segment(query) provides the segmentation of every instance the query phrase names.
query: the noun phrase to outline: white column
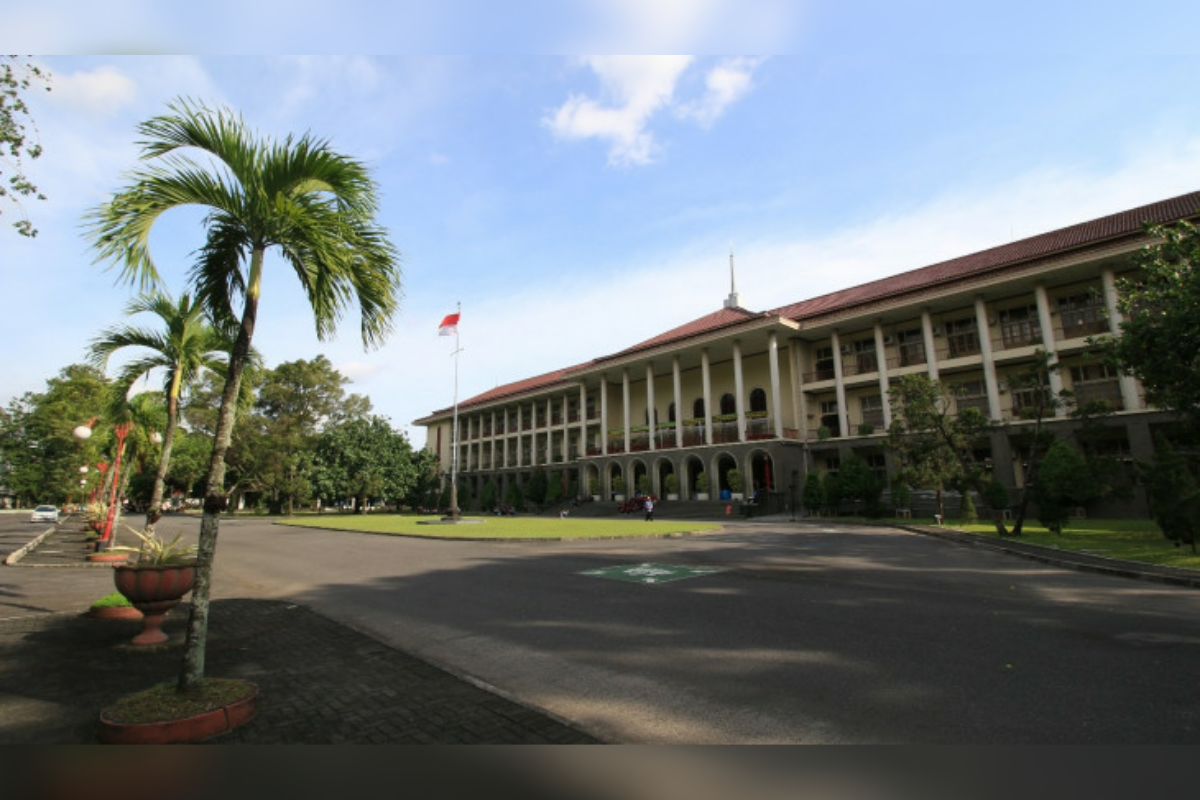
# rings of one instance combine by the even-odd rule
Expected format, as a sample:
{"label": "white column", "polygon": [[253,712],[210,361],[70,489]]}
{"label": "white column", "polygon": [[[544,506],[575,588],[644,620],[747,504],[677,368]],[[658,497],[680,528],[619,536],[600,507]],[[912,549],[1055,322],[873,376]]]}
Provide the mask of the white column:
{"label": "white column", "polygon": [[649,449],[653,450],[657,449],[656,442],[656,415],[653,367],[651,363],[647,363],[645,371],[646,379],[646,398],[649,442]]}
{"label": "white column", "polygon": [[600,430],[601,454],[608,455],[608,432],[609,428],[608,417],[608,398],[607,381],[606,376],[602,375],[600,379]]}
{"label": "white column", "polygon": [[921,317],[923,338],[925,349],[928,374],[932,380],[939,380],[938,359],[932,321],[930,312],[926,309],[922,311]]}
{"label": "white column", "polygon": [[774,423],[774,436],[779,439],[783,438],[783,423],[780,370],[777,335],[773,330],[769,335],[768,354],[771,389],[771,407],[769,411]]}
{"label": "white column", "polygon": [[626,367],[622,372],[622,391],[623,413],[624,437],[624,452],[629,453],[631,449],[631,432],[630,385],[629,371]]}
{"label": "white column", "polygon": [[737,426],[738,442],[746,441],[745,393],[744,385],[742,355],[739,341],[735,340],[733,344],[733,359],[735,386],[735,410],[737,417]]}
{"label": "white column", "polygon": [[808,440],[809,430],[807,419],[808,409],[808,403],[804,388],[804,361],[807,354],[808,345],[798,338],[794,337],[789,340],[789,367],[791,371],[792,406],[796,427],[802,440]]}
{"label": "white column", "polygon": [[[1121,334],[1120,325],[1122,317],[1118,309],[1115,273],[1112,269],[1103,269],[1102,276],[1103,296],[1107,313],[1109,332],[1115,337]],[[1120,370],[1118,378],[1124,407],[1127,411],[1139,410],[1142,406],[1137,382],[1134,377]]]}
{"label": "white column", "polygon": [[553,398],[547,398],[546,405],[546,444],[545,448],[546,454],[546,465],[553,465],[553,433],[552,416]]}
{"label": "white column", "polygon": [[561,399],[561,416],[562,414],[560,452],[563,464],[566,464],[569,458],[569,432],[570,428],[569,417],[569,402],[565,393]]}
{"label": "white column", "polygon": [[682,402],[681,375],[681,369],[679,355],[673,356],[672,366],[673,388],[675,411],[675,430],[676,448],[683,448],[683,432],[682,421],[684,417]]}
{"label": "white column", "polygon": [[888,399],[889,382],[887,365],[886,350],[882,325],[878,321],[874,327],[874,336],[878,362],[878,381],[881,397],[883,417],[883,423],[885,430],[890,426],[890,410]]}
{"label": "white column", "polygon": [[580,458],[586,457],[587,451],[587,397],[586,386],[581,383],[579,390],[579,406],[580,410],[579,431],[579,436]]}
{"label": "white column", "polygon": [[[1049,356],[1049,365],[1053,367],[1059,363],[1055,348],[1056,344],[1047,290],[1043,284],[1036,284],[1035,289],[1035,295],[1042,337],[1043,347]],[[1057,401],[1064,387],[1060,370],[1051,369],[1048,376],[1052,399]],[[1063,416],[1066,412],[1065,406],[1060,404],[1055,407],[1055,416]]]}
{"label": "white column", "polygon": [[985,300],[980,296],[975,299],[976,324],[978,329],[981,359],[984,375],[991,420],[1001,420],[1003,416],[1000,403],[997,379],[991,341],[991,332]]}
{"label": "white column", "polygon": [[846,405],[847,403],[845,389],[840,338],[836,330],[831,335],[835,376],[835,388],[841,437],[849,434],[849,420]]}
{"label": "white column", "polygon": [[709,357],[707,348],[702,348],[701,353],[702,381],[704,412],[703,427],[706,445],[713,445],[712,428],[711,381]]}

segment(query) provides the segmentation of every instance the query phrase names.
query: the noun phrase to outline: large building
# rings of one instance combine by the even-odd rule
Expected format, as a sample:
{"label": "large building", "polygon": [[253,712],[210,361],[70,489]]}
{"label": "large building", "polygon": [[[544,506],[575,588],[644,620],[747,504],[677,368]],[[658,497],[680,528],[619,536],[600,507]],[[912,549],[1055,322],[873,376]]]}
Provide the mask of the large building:
{"label": "large building", "polygon": [[[1113,413],[1104,419],[1098,447],[1126,463],[1152,457],[1153,428],[1170,420],[1147,405],[1137,381],[1112,370],[1089,353],[1088,337],[1118,332],[1117,285],[1131,271],[1129,256],[1148,242],[1143,224],[1200,219],[1199,191],[760,313],[742,308],[734,290],[721,309],[628,348],[573,366],[504,385],[457,404],[458,436],[453,431],[455,408],[449,407],[414,422],[428,429],[427,443],[448,476],[452,468],[452,443],[457,438],[459,482],[474,499],[490,480],[501,499],[513,481],[523,486],[535,469],[544,469],[565,491],[606,498],[641,487],[665,497],[673,474],[679,501],[698,502],[729,492],[728,472],[736,467],[771,509],[793,506],[808,472],[833,472],[852,453],[886,476],[890,466],[885,440],[890,420],[888,388],[901,375],[924,372],[953,391],[958,408],[977,407],[996,423],[985,454],[994,477],[1013,490],[1024,485],[1024,471],[1016,441],[1030,424],[1022,410],[1033,400],[1009,378],[1030,368],[1039,349],[1051,354],[1062,367],[1050,373],[1051,391],[1070,390],[1078,402],[1105,401]],[[1144,500],[1136,493],[1096,513],[1145,513]],[[1047,424],[1056,434],[1067,437],[1078,424],[1064,405]],[[705,494],[696,488],[702,472],[711,485]]]}

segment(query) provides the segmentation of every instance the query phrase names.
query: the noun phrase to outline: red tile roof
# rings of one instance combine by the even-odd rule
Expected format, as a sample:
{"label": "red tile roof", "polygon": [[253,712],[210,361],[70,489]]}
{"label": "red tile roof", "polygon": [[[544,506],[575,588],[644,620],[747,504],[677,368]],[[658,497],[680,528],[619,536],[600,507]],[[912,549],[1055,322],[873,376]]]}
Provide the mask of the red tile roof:
{"label": "red tile roof", "polygon": [[[1200,192],[1193,192],[947,261],[781,307],[766,313],[758,313],[739,308],[724,308],[611,355],[599,357],[593,361],[507,384],[460,402],[459,408],[473,406],[545,388],[569,380],[571,374],[599,363],[670,343],[684,340],[756,319],[781,317],[798,321],[864,303],[892,297],[1054,255],[1140,234],[1144,223],[1163,223],[1200,216]],[[448,414],[452,409],[446,408],[415,422],[420,423]]]}
{"label": "red tile roof", "polygon": [[1180,196],[1015,242],[778,308],[768,313],[795,320],[799,320],[953,281],[979,274],[1141,233],[1143,223],[1164,223],[1200,215],[1200,191]]}

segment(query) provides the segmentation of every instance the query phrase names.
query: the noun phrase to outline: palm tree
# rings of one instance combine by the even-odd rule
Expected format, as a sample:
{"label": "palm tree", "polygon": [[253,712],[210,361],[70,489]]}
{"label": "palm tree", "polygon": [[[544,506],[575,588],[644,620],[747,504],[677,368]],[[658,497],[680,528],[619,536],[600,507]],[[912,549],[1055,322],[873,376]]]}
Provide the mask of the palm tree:
{"label": "palm tree", "polygon": [[251,134],[239,114],[179,99],[163,114],[140,124],[142,159],[151,164],[134,172],[128,185],[89,215],[90,233],[99,259],[119,266],[123,281],[155,286],[160,278],[149,252],[149,233],[159,215],[181,206],[198,205],[207,209],[205,242],[189,275],[197,298],[217,324],[236,321],[237,331],[226,374],[208,476],[184,661],[178,689],[192,691],[203,680],[211,574],[221,514],[228,505],[224,487],[225,454],[230,445],[240,384],[255,330],[267,252],[277,253],[294,271],[310,301],[319,340],[331,337],[346,307],[357,301],[364,348],[379,347],[391,329],[400,294],[399,255],[375,220],[378,208],[377,188],[364,164],[334,151],[326,141],[305,134],[299,138],[261,139]]}
{"label": "palm tree", "polygon": [[114,326],[100,333],[90,344],[89,359],[95,365],[104,369],[114,353],[127,348],[138,348],[142,354],[122,368],[114,384],[122,396],[127,395],[137,381],[157,369],[163,372],[163,395],[166,405],[166,422],[162,435],[162,447],[147,514],[145,532],[151,535],[159,518],[174,437],[179,421],[181,396],[205,369],[223,374],[234,339],[207,323],[201,306],[185,293],[176,302],[165,291],[140,295],[128,303],[125,313],[131,316],[144,313],[154,314],[161,321],[163,331],[129,325]]}

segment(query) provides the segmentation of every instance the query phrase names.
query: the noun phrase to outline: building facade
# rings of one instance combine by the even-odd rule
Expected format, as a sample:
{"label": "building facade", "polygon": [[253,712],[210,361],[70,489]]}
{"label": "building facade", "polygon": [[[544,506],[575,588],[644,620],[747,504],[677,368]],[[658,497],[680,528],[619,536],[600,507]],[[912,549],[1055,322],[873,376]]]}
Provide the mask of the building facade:
{"label": "building facade", "polygon": [[[1017,443],[1031,424],[1021,410],[1035,403],[1028,391],[1010,385],[1010,378],[1029,369],[1041,349],[1061,366],[1050,373],[1050,392],[1070,391],[1078,404],[1100,403],[1111,410],[1091,432],[1094,446],[1125,465],[1152,457],[1153,429],[1171,420],[1146,404],[1137,381],[1106,366],[1094,353],[1088,338],[1118,332],[1117,289],[1120,279],[1133,277],[1129,256],[1149,242],[1142,225],[1200,218],[1200,191],[760,313],[743,309],[734,290],[720,310],[621,351],[585,363],[504,385],[457,404],[458,433],[454,434],[455,408],[444,409],[414,422],[428,429],[427,443],[448,476],[452,469],[452,443],[457,441],[460,485],[475,499],[489,480],[501,499],[512,482],[522,486],[536,469],[544,469],[563,492],[606,499],[638,489],[686,502],[728,497],[731,468],[745,476],[745,493],[755,492],[773,511],[796,507],[806,475],[834,471],[853,453],[886,478],[891,473],[885,435],[891,420],[887,390],[902,375],[922,372],[952,390],[957,408],[976,407],[995,423],[984,457],[995,478],[1012,490],[1024,485],[1024,468]],[[1082,423],[1061,406],[1045,424],[1057,435],[1067,437]],[[1136,492],[1094,513],[1145,514],[1145,500]],[[702,493],[697,482],[703,473],[710,486]]]}

